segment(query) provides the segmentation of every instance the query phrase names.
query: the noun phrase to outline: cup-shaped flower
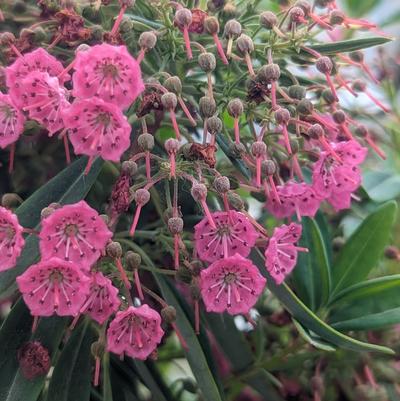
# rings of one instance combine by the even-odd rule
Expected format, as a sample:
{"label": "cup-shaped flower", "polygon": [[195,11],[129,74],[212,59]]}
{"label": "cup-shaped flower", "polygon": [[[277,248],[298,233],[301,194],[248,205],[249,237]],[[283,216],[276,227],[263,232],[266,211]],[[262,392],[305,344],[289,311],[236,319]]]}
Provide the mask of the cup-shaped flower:
{"label": "cup-shaped flower", "polygon": [[84,200],[74,204],[64,206],[58,209],[42,220],[42,228],[39,236],[40,240],[40,249],[43,260],[54,256],[72,262],[85,270],[89,270],[90,266],[97,260],[104,249],[108,240],[112,237],[112,233],[107,227],[104,221],[99,215],[96,210],[92,209]]}
{"label": "cup-shaped flower", "polygon": [[244,257],[248,256],[258,237],[258,233],[245,215],[233,210],[226,212],[217,212],[211,213],[213,219],[215,223],[215,228],[210,224],[207,217],[203,218],[195,227],[195,243],[198,254],[201,259],[208,262],[212,262],[224,257],[232,256],[238,254]]}
{"label": "cup-shaped flower", "polygon": [[114,287],[111,281],[100,272],[94,272],[91,276],[90,287],[90,291],[88,296],[80,311],[82,313],[88,314],[92,319],[96,320],[99,324],[103,324],[112,314],[118,310],[120,303],[118,296],[118,289]]}
{"label": "cup-shaped flower", "polygon": [[110,324],[107,333],[107,350],[120,355],[126,354],[133,358],[144,360],[154,351],[164,335],[164,332],[161,327],[161,317],[157,311],[145,304],[138,307],[131,306],[124,311],[117,312],[116,316]]}
{"label": "cup-shaped flower", "polygon": [[17,216],[6,208],[0,206],[0,271],[4,271],[14,267],[25,243],[22,233],[23,233],[23,227],[19,223]]}
{"label": "cup-shaped flower", "polygon": [[207,311],[212,312],[222,312],[227,311],[230,315],[241,314],[246,314],[254,305],[265,287],[266,279],[261,275],[256,266],[238,254],[230,257],[221,259],[214,262],[207,268],[201,271],[201,279],[200,286],[202,298]]}
{"label": "cup-shaped flower", "polygon": [[21,110],[17,108],[9,95],[6,95],[0,92],[0,148],[4,149],[9,145],[16,142],[22,134],[24,127],[25,118]]}
{"label": "cup-shaped flower", "polygon": [[129,53],[126,46],[115,46],[104,43],[103,44],[94,46],[85,51],[81,51],[77,53],[74,67],[75,71],[73,75],[73,96],[84,99],[97,96],[107,102],[111,102],[124,110],[132,104],[132,103],[144,89],[144,86],[141,75],[140,65]]}
{"label": "cup-shaped flower", "polygon": [[61,316],[77,316],[89,292],[89,278],[85,276],[76,264],[57,258],[52,258],[40,262],[29,267],[22,275],[17,277],[17,284],[30,311],[33,316],[50,316],[55,314]]}
{"label": "cup-shaped flower", "polygon": [[91,99],[77,100],[63,114],[65,126],[69,131],[69,138],[74,148],[75,154],[83,154],[92,157],[99,155],[104,159],[116,162],[120,160],[121,156],[128,148],[130,144],[130,138],[131,128],[126,118],[118,107],[112,104],[95,97]]}

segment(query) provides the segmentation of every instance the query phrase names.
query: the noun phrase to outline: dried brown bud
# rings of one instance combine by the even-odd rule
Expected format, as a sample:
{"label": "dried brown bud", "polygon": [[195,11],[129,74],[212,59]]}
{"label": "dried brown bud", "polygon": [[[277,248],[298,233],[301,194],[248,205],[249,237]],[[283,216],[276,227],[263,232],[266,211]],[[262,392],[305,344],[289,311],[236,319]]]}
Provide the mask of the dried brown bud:
{"label": "dried brown bud", "polygon": [[174,235],[176,234],[180,234],[183,230],[184,224],[183,219],[179,217],[172,217],[168,219],[168,223],[167,223],[169,231]]}
{"label": "dried brown bud", "polygon": [[298,85],[293,85],[289,87],[288,92],[289,96],[294,99],[300,100],[304,98],[306,94],[306,88],[302,86]]}
{"label": "dried brown bud", "polygon": [[276,16],[273,12],[269,11],[265,11],[260,14],[260,24],[265,28],[269,30],[270,30],[275,26],[276,26],[278,21]]}
{"label": "dried brown bud", "polygon": [[156,45],[157,41],[157,37],[155,33],[151,31],[146,31],[148,32],[142,32],[140,36],[139,37],[138,43],[140,47],[144,49],[149,50],[153,49]]}
{"label": "dried brown bud", "polygon": [[219,33],[219,23],[216,17],[211,16],[204,19],[204,28],[209,34],[214,35]]}
{"label": "dried brown bud", "polygon": [[161,101],[164,108],[168,110],[173,110],[176,108],[177,104],[177,97],[174,93],[170,92],[166,93],[164,93],[161,97]]}
{"label": "dried brown bud", "polygon": [[248,35],[242,34],[237,38],[236,44],[238,52],[244,55],[244,54],[248,53],[249,54],[253,52],[254,50],[254,45],[253,41]]}
{"label": "dried brown bud", "polygon": [[199,108],[200,114],[203,119],[208,118],[209,118],[215,114],[217,109],[215,100],[212,98],[207,96],[203,96],[205,97],[200,98],[199,104]]}
{"label": "dried brown bud", "polygon": [[244,209],[245,207],[245,203],[241,196],[236,193],[232,191],[230,191],[227,193],[228,197],[228,201],[229,203],[234,209],[239,211]]}
{"label": "dried brown bud", "polygon": [[177,76],[174,76],[167,78],[164,83],[164,87],[169,91],[174,93],[177,95],[179,95],[182,91],[182,84],[180,78]]}
{"label": "dried brown bud", "polygon": [[296,108],[297,112],[301,115],[308,115],[312,113],[314,109],[314,107],[311,101],[307,99],[303,99],[299,101]]}
{"label": "dried brown bud", "polygon": [[214,55],[211,53],[207,52],[205,53],[200,53],[198,60],[199,65],[202,70],[207,73],[212,72],[216,67],[216,59]]}
{"label": "dried brown bud", "polygon": [[257,79],[261,81],[269,83],[269,82],[276,81],[279,79],[280,75],[280,69],[279,65],[273,63],[262,66],[257,73]]}
{"label": "dried brown bud", "polygon": [[106,252],[109,257],[114,258],[120,258],[122,255],[122,248],[119,242],[113,241],[106,245]]}
{"label": "dried brown bud", "polygon": [[134,194],[134,199],[137,204],[142,206],[149,202],[150,198],[150,193],[147,189],[141,188],[142,189],[138,189]]}
{"label": "dried brown bud", "polygon": [[230,116],[238,118],[236,117],[238,117],[243,113],[244,109],[243,103],[242,102],[239,98],[235,98],[235,99],[230,100],[227,106],[227,110]]}
{"label": "dried brown bud", "polygon": [[139,268],[141,264],[141,257],[139,254],[132,251],[127,251],[125,255],[125,260],[127,268],[131,271]]}
{"label": "dried brown bud", "polygon": [[161,316],[163,320],[164,321],[169,324],[172,323],[176,320],[176,314],[177,316],[176,309],[172,306],[168,305],[161,310]]}
{"label": "dried brown bud", "polygon": [[144,133],[140,135],[139,135],[137,140],[139,148],[143,151],[151,151],[154,147],[154,136],[148,133]]}
{"label": "dried brown bud", "polygon": [[218,176],[220,177],[216,177],[213,183],[214,188],[215,188],[218,193],[223,194],[229,191],[230,189],[230,181],[228,177],[224,176]]}
{"label": "dried brown bud", "polygon": [[242,30],[241,24],[236,20],[234,19],[230,19],[232,20],[227,21],[224,28],[224,36],[228,38],[236,38],[241,34]]}

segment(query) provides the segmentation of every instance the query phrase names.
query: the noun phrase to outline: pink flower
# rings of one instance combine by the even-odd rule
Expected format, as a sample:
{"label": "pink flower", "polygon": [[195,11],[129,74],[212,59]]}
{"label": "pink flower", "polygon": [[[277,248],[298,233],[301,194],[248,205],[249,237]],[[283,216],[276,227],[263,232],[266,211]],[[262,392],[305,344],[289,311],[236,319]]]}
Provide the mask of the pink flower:
{"label": "pink flower", "polygon": [[55,256],[73,262],[85,270],[89,270],[90,266],[98,259],[106,244],[112,236],[105,223],[96,210],[92,209],[84,200],[77,203],[64,206],[56,210],[42,221],[42,228],[39,236],[40,240],[40,247],[42,258],[46,259]]}
{"label": "pink flower", "polygon": [[25,243],[22,233],[23,233],[23,227],[19,224],[17,216],[6,208],[0,206],[0,271],[5,271],[15,266],[17,258],[20,256],[22,249]]}
{"label": "pink flower", "polygon": [[196,249],[200,258],[205,261],[212,262],[221,258],[231,256],[238,254],[244,257],[248,256],[258,237],[258,234],[246,216],[239,212],[232,210],[228,212],[215,212],[211,214],[216,226],[214,229],[210,224],[208,218],[205,218],[195,226],[195,236],[194,234]]}
{"label": "pink flower", "polygon": [[24,92],[24,88],[21,84],[22,80],[31,72],[36,71],[47,72],[50,76],[55,77],[59,76],[59,80],[61,85],[70,79],[69,74],[64,74],[60,75],[64,69],[62,64],[54,57],[42,48],[39,48],[31,52],[25,54],[21,57],[18,57],[12,65],[6,68],[6,82],[11,97],[17,107],[22,108],[23,104],[22,96]]}
{"label": "pink flower", "polygon": [[118,296],[118,289],[112,285],[111,280],[107,278],[100,272],[96,272],[91,275],[90,290],[89,294],[84,304],[79,312],[88,314],[92,319],[96,320],[99,324],[103,324],[112,314],[118,310],[120,303]]}
{"label": "pink flower", "polygon": [[144,85],[142,80],[140,67],[136,60],[131,56],[127,50],[126,46],[114,46],[105,43],[94,46],[86,51],[78,52],[74,67],[75,71],[73,75],[73,93],[76,98],[90,98],[94,96],[98,96],[105,101],[112,103],[123,109],[129,107],[132,103],[144,89]]}
{"label": "pink flower", "polygon": [[69,103],[67,99],[68,92],[64,87],[60,85],[59,81],[56,77],[50,76],[47,72],[35,71],[27,75],[21,82],[20,86],[23,90],[22,96],[23,110],[28,112],[30,118],[37,121],[45,127],[49,132],[49,137],[64,127],[62,115],[63,110],[69,107]]}
{"label": "pink flower", "polygon": [[218,260],[214,262],[207,268],[201,271],[201,278],[200,287],[203,301],[208,312],[222,312],[226,311],[232,315],[243,313],[246,314],[254,305],[265,286],[266,280],[259,272],[256,266],[238,254],[233,256]]}
{"label": "pink flower", "polygon": [[84,154],[90,156],[100,155],[104,160],[119,161],[123,152],[127,150],[130,144],[130,138],[131,128],[126,118],[118,107],[112,104],[97,98],[79,100],[74,102],[71,107],[65,110],[64,116],[65,127],[69,129],[69,137],[76,154]]}
{"label": "pink flower", "polygon": [[154,351],[164,335],[164,332],[161,327],[161,318],[158,312],[145,304],[138,307],[130,306],[127,310],[123,311],[117,312],[115,319],[111,322],[107,332],[107,350],[115,353],[121,355],[125,353],[130,357],[144,360]]}
{"label": "pink flower", "polygon": [[321,200],[314,191],[313,187],[308,184],[290,181],[282,185],[277,187],[277,192],[280,200],[274,197],[270,197],[267,201],[266,207],[275,217],[280,218],[289,217],[295,214],[300,222],[302,216],[308,216],[313,217],[318,210]]}
{"label": "pink flower", "polygon": [[265,261],[267,269],[277,284],[281,284],[285,278],[294,268],[297,262],[297,251],[308,251],[304,248],[301,248],[296,246],[297,241],[301,238],[302,226],[298,224],[292,223],[289,225],[282,225],[279,227],[275,228],[273,236],[269,240],[269,244],[265,251]]}
{"label": "pink flower", "polygon": [[25,118],[23,114],[14,104],[10,96],[4,94],[0,92],[0,148],[4,149],[4,148],[13,143],[17,141],[21,135],[23,131],[24,127]]}
{"label": "pink flower", "polygon": [[333,145],[334,152],[339,156],[341,161],[336,160],[327,152],[321,152],[319,160],[314,164],[313,173],[313,187],[317,194],[326,199],[338,210],[344,209],[350,207],[351,199],[351,193],[355,191],[361,184],[361,172],[358,166],[364,161],[368,150],[355,141],[352,140],[344,142],[340,142]]}
{"label": "pink flower", "polygon": [[89,279],[80,270],[76,265],[58,258],[53,258],[39,262],[31,266],[20,276],[16,280],[25,302],[29,308],[33,316],[50,316],[56,314],[60,316],[76,316],[79,312],[82,305],[89,291]]}

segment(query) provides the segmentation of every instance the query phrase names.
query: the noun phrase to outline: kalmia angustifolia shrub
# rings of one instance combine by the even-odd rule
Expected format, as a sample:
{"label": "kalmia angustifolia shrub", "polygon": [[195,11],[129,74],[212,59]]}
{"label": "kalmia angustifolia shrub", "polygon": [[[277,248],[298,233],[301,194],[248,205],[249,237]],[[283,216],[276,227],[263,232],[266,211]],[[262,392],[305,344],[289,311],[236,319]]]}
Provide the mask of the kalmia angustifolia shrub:
{"label": "kalmia angustifolia shrub", "polygon": [[[298,1],[276,13],[265,9],[244,19],[233,3],[210,1],[208,10],[190,9],[184,2],[148,2],[154,18],[154,30],[144,31],[135,16],[135,1],[118,0],[119,11],[112,26],[88,24],[71,2],[37,2],[41,10],[41,21],[16,38],[12,33],[2,32],[0,41],[5,63],[0,106],[0,148],[10,148],[9,169],[12,175],[15,155],[26,122],[34,121],[51,136],[62,138],[68,164],[72,145],[74,154],[89,157],[84,175],[88,175],[97,157],[111,162],[120,173],[112,188],[105,188],[109,201],[102,216],[83,200],[69,205],[51,204],[43,210],[39,231],[24,229],[10,207],[0,207],[0,271],[14,269],[25,243],[23,232],[38,236],[41,259],[16,278],[19,290],[34,319],[34,331],[40,319],[52,315],[71,316],[68,334],[84,314],[91,318],[101,334],[91,349],[96,362],[94,384],[99,384],[100,364],[104,351],[139,359],[156,358],[156,350],[171,325],[184,348],[188,348],[175,322],[177,311],[160,296],[154,282],[144,272],[152,269],[139,248],[148,223],[159,230],[164,258],[154,260],[158,273],[176,277],[177,287],[194,306],[194,326],[199,332],[201,307],[209,312],[242,314],[255,324],[249,313],[267,286],[266,273],[280,286],[296,266],[298,252],[309,252],[298,244],[301,237],[303,216],[313,217],[321,207],[335,211],[349,208],[362,180],[360,168],[370,149],[385,158],[369,130],[345,111],[339,100],[343,94],[364,94],[386,113],[390,110],[369,92],[367,81],[377,81],[360,52],[332,55],[318,52],[318,43],[331,37],[335,28],[378,30],[374,24],[346,16],[333,1],[319,1],[316,8],[306,1]],[[19,357],[23,368],[32,376],[48,372],[48,356],[37,342],[24,346]],[[250,193],[263,200],[265,209],[282,223],[268,230],[248,212],[243,195]],[[47,357],[36,372],[26,368],[26,358],[36,350]],[[296,53],[306,58],[304,77],[314,78],[319,84],[295,78]],[[265,254],[265,266],[259,268],[251,261],[251,252],[258,248]],[[238,173],[226,167],[221,150],[243,167]],[[144,211],[152,201],[161,217],[150,223]],[[358,80],[348,76],[346,66],[358,67]],[[186,203],[198,212],[194,218],[185,216]]]}

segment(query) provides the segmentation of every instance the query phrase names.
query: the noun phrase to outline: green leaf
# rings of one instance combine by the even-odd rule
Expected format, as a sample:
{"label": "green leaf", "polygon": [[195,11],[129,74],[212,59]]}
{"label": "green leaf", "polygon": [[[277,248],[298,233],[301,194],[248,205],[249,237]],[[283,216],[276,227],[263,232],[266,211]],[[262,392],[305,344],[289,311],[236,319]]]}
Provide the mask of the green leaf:
{"label": "green leaf", "polygon": [[[345,52],[350,52],[384,44],[391,41],[392,39],[385,37],[371,37],[365,38],[353,39],[322,44],[318,44],[310,46],[310,48],[324,55],[332,55]],[[301,54],[307,53],[302,51]]]}
{"label": "green leaf", "polygon": [[346,0],[346,7],[349,11],[349,15],[356,17],[361,17],[370,12],[373,8],[379,4],[380,0]]}
{"label": "green leaf", "polygon": [[[74,203],[84,198],[93,184],[104,162],[99,158],[95,160],[88,175],[83,174],[87,161],[87,157],[82,157],[70,165],[29,197],[16,211],[18,217],[21,225],[28,228],[38,229],[40,222],[40,214],[42,209],[54,201],[63,204]],[[15,268],[0,273],[0,300],[8,297],[16,288],[15,278],[20,275],[31,265],[36,262],[39,258],[38,240],[36,235],[30,234],[26,239],[25,246]]]}
{"label": "green leaf", "polygon": [[0,369],[1,373],[0,378],[0,399],[3,401],[36,401],[38,398],[45,384],[46,375],[39,376],[31,380],[25,378],[19,368],[17,354],[20,347],[28,341],[39,341],[47,349],[52,358],[59,345],[65,328],[66,320],[58,317],[45,318],[41,318],[34,334],[31,333],[32,321],[32,316],[21,298],[14,306],[4,322],[0,330]]}
{"label": "green leaf", "polygon": [[82,401],[89,401],[92,375],[91,370],[93,359],[91,352],[91,345],[97,339],[88,319],[84,319],[86,320],[74,329],[58,360],[51,378],[47,395],[47,401],[73,401],[77,400]]}
{"label": "green leaf", "polygon": [[381,172],[366,172],[363,177],[363,187],[370,199],[376,202],[384,202],[390,200],[395,199],[400,196],[400,175],[394,175],[389,173]]}
{"label": "green leaf", "polygon": [[340,252],[332,270],[332,297],[345,288],[366,278],[371,269],[375,267],[389,239],[396,214],[397,206],[395,202],[391,201],[381,206],[368,216],[348,240]]}
{"label": "green leaf", "polygon": [[357,351],[375,351],[390,354],[394,352],[389,348],[377,345],[362,342],[345,335],[336,330],[323,321],[308,308],[291,290],[285,283],[278,286],[265,268],[265,261],[261,251],[253,251],[251,255],[253,262],[260,268],[260,272],[268,279],[268,287],[272,293],[276,296],[291,315],[310,331],[321,338],[339,347],[350,350]]}
{"label": "green leaf", "polygon": [[316,348],[325,351],[331,352],[336,350],[337,349],[330,344],[323,341],[319,338],[314,336],[313,333],[311,333],[297,321],[293,318],[293,322],[303,339],[312,345]]}
{"label": "green leaf", "polygon": [[293,277],[296,290],[300,297],[312,310],[316,310],[328,300],[330,289],[330,268],[327,253],[322,235],[317,223],[314,219],[304,218],[302,222],[303,229],[301,239],[300,246],[308,248],[309,252],[299,252],[298,261],[297,265],[293,272]]}

